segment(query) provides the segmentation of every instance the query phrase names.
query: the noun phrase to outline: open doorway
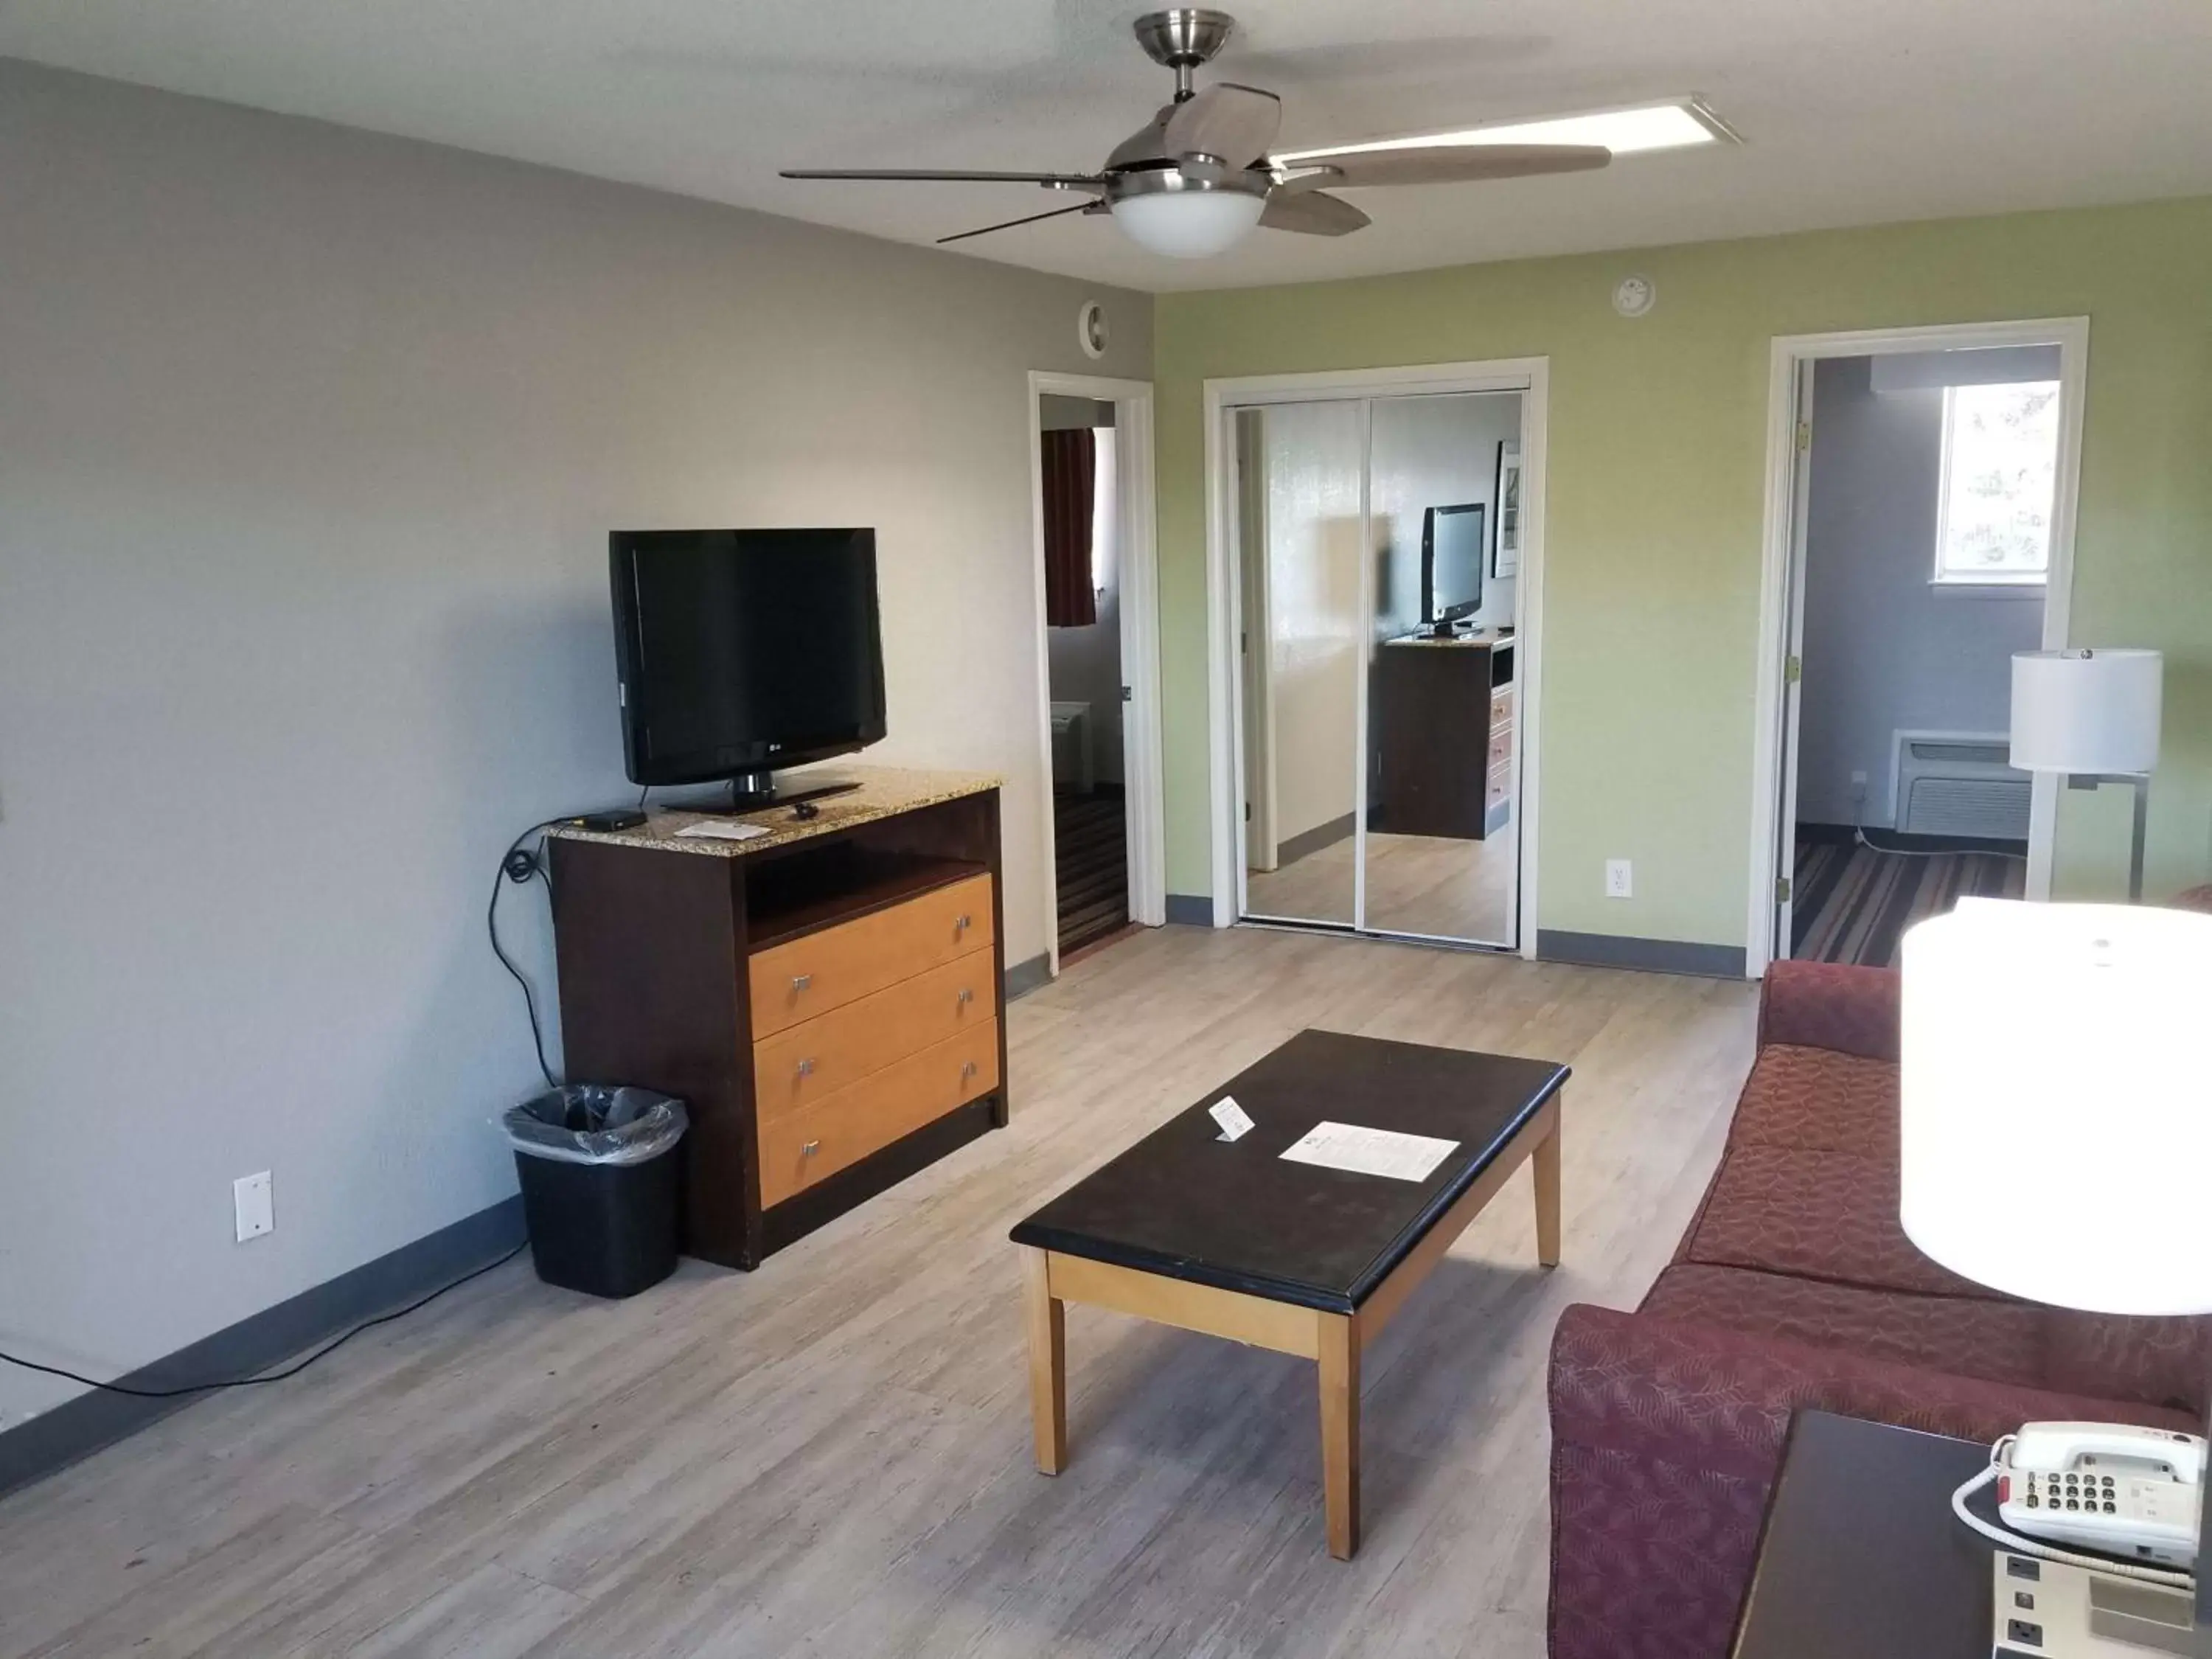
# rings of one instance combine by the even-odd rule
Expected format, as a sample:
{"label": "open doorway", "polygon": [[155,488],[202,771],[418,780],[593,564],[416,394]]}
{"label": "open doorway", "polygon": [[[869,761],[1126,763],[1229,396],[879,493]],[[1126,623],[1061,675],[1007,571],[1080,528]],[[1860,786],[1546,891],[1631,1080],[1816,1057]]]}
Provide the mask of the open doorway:
{"label": "open doorway", "polygon": [[1156,576],[1152,568],[1149,387],[1135,383],[1031,375],[1045,763],[1049,783],[1047,861],[1055,921],[1053,969],[1078,953],[1101,948],[1135,927],[1164,921],[1157,694]]}
{"label": "open doorway", "polygon": [[1835,337],[1791,362],[1786,578],[1776,602],[1782,642],[1768,808],[1771,884],[1753,933],[1771,957],[1895,966],[1905,929],[1972,896],[2020,897],[2047,888],[2051,812],[2043,782],[2008,766],[2010,658],[2064,638],[2083,336],[2067,324],[1872,337],[1853,351],[1851,337]]}
{"label": "open doorway", "polygon": [[1058,947],[1062,960],[1130,927],[1119,609],[1120,598],[1115,483],[1118,449],[1115,405],[1099,399],[1048,394],[1041,399],[1040,438],[1042,451],[1048,668]]}

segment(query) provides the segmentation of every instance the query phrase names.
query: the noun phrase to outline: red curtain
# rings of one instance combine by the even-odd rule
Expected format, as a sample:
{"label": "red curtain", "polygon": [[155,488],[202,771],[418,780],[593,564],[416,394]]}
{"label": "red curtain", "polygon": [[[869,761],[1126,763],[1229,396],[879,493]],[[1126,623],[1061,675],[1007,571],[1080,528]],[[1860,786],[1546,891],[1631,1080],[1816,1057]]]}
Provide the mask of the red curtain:
{"label": "red curtain", "polygon": [[1096,465],[1093,435],[1088,428],[1045,431],[1042,434],[1047,621],[1050,627],[1088,626],[1097,621],[1096,595],[1092,584],[1091,550]]}

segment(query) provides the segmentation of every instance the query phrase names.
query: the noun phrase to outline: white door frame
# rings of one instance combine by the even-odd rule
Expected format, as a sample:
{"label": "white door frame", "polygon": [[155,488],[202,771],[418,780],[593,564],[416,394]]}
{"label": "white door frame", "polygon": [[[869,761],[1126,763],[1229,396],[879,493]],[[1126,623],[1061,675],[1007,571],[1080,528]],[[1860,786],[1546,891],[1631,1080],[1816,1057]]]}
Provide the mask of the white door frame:
{"label": "white door frame", "polygon": [[1518,841],[1518,949],[1522,957],[1535,957],[1542,625],[1549,358],[1527,358],[1206,380],[1203,390],[1207,560],[1210,844],[1213,926],[1224,928],[1236,922],[1243,871],[1241,793],[1242,676],[1236,665],[1241,605],[1232,526],[1235,446],[1229,410],[1257,404],[1458,392],[1519,392],[1523,398],[1521,550],[1516,588],[1516,740],[1522,761],[1514,824]]}
{"label": "white door frame", "polygon": [[[1132,921],[1158,927],[1165,922],[1164,798],[1161,720],[1152,383],[1146,381],[1032,370],[1028,376],[1039,754],[1045,810],[1041,817],[1045,915],[1057,915],[1056,860],[1053,812],[1049,653],[1044,582],[1042,398],[1064,395],[1112,403],[1115,408],[1116,578],[1121,682],[1129,697],[1121,708],[1129,906]],[[1056,976],[1060,968],[1057,925],[1048,928],[1048,970]]]}
{"label": "white door frame", "polygon": [[[2089,319],[2073,317],[1775,337],[1771,346],[1765,509],[1755,704],[1747,974],[1759,978],[1777,954],[1777,894],[1783,837],[1795,828],[1781,821],[1784,757],[1797,747],[1785,677],[1802,553],[1795,504],[1801,466],[1809,465],[1809,447],[1802,458],[1796,441],[1800,385],[1819,360],[1929,351],[2057,344],[2061,353],[2061,425],[2050,566],[2045,593],[2042,644],[2055,649],[2068,644],[2087,380]],[[2033,775],[2026,894],[2038,901],[2050,896],[2058,779],[2039,772]]]}

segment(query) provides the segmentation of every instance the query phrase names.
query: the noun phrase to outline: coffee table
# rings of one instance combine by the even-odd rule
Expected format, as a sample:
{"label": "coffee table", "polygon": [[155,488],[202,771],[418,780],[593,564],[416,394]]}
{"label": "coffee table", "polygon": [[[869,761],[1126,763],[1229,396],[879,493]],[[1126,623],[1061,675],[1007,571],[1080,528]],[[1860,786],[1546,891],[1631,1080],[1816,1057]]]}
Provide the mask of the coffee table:
{"label": "coffee table", "polygon": [[[1024,1249],[1036,1457],[1041,1472],[1056,1475],[1066,1462],[1064,1304],[1079,1302],[1315,1360],[1318,1366],[1327,1531],[1330,1553],[1347,1560],[1358,1549],[1360,1353],[1522,1162],[1533,1165],[1539,1262],[1554,1267],[1560,1255],[1559,1141],[1563,1065],[1306,1030],[1019,1223],[1010,1236]],[[1286,1160],[1279,1155],[1324,1121],[1457,1142],[1425,1179],[1411,1181]],[[1239,1140],[1224,1142],[1207,1108],[1231,1096],[1255,1123]]]}

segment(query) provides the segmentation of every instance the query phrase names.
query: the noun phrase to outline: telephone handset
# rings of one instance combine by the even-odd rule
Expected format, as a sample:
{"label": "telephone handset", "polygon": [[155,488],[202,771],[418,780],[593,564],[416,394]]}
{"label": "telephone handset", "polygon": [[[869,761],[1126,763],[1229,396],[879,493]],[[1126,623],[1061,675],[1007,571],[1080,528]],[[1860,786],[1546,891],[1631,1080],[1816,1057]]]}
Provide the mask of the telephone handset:
{"label": "telephone handset", "polygon": [[2194,1568],[2207,1454],[2206,1440],[2179,1431],[2081,1422],[2030,1423],[1996,1447],[1992,1460],[2000,1518],[2012,1531],[2152,1565],[2191,1571]]}

